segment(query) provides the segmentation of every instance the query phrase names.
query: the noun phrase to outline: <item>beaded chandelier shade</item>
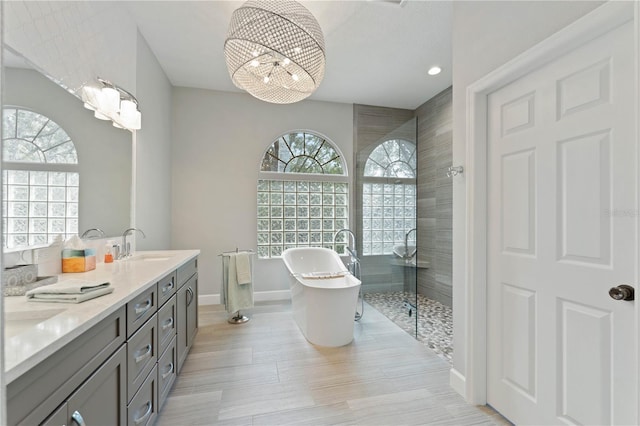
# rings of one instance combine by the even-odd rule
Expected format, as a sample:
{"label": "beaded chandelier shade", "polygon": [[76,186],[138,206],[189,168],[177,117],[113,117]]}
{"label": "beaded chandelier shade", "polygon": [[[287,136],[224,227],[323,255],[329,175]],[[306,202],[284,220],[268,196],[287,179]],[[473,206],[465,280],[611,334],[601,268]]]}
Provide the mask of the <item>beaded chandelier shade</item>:
{"label": "beaded chandelier shade", "polygon": [[316,19],[305,7],[295,1],[281,0],[271,1],[249,0],[233,13],[224,47],[226,62],[232,81],[237,87],[266,102],[285,104],[297,102],[311,95],[318,87],[324,76],[325,60],[325,49],[322,31]]}

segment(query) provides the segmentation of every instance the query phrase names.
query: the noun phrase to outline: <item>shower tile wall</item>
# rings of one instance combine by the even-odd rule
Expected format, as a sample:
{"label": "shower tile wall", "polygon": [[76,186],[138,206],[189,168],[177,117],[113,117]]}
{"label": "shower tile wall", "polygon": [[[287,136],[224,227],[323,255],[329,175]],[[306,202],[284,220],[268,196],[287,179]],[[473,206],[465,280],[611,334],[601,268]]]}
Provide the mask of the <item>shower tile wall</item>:
{"label": "shower tile wall", "polygon": [[418,261],[428,261],[430,265],[429,269],[418,268],[418,293],[451,307],[452,289],[452,180],[446,176],[447,168],[452,165],[452,88],[450,87],[420,106],[416,111],[418,122],[418,213]]}
{"label": "shower tile wall", "polygon": [[[356,173],[361,173],[369,154],[383,138],[395,130],[392,136],[403,137],[412,141],[415,139],[415,128],[406,128],[400,127],[414,117],[414,111],[409,110],[361,105],[354,105],[354,157],[356,161]],[[366,292],[385,291],[402,291],[404,284],[403,268],[388,268],[388,256],[362,256],[362,277]],[[355,204],[356,219],[352,226],[358,236],[362,235],[362,192],[359,187],[355,192],[356,197]],[[358,251],[362,254],[362,247],[358,246]],[[385,259],[382,263],[381,258]]]}

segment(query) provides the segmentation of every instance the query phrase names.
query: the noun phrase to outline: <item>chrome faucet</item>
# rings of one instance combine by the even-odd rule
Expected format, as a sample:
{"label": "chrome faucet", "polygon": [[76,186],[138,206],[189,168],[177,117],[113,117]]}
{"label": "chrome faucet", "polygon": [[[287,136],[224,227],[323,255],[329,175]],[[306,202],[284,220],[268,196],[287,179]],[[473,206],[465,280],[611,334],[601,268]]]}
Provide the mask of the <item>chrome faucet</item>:
{"label": "chrome faucet", "polygon": [[351,237],[353,242],[353,248],[352,250],[349,246],[349,241],[347,241],[347,244],[346,248],[352,257],[353,258],[357,259],[356,238],[355,234],[350,229],[345,228],[338,230],[334,235],[333,239],[334,243],[334,251],[335,249],[335,243],[337,238],[339,234],[343,232],[347,232]]}
{"label": "chrome faucet", "polygon": [[105,236],[105,232],[98,228],[90,228],[83,233],[80,238],[83,239],[88,238],[92,238],[87,236],[93,232],[95,232],[99,235],[98,236],[93,238],[104,238]]}
{"label": "chrome faucet", "polygon": [[416,232],[417,234],[417,228],[413,228],[406,232],[404,242],[405,250],[405,254],[408,254],[408,242],[409,236],[411,233],[412,232]]}
{"label": "chrome faucet", "polygon": [[125,230],[122,235],[122,246],[118,258],[121,259],[126,258],[131,256],[130,247],[130,243],[127,242],[127,235],[128,235],[136,231],[140,232],[145,239],[146,237],[145,233],[139,228],[132,227]]}

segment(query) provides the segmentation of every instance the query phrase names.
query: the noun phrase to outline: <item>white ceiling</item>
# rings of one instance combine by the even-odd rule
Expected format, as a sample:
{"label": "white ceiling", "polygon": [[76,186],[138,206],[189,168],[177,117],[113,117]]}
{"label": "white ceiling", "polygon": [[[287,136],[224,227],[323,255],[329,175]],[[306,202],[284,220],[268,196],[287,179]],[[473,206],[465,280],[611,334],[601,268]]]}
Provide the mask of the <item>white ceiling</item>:
{"label": "white ceiling", "polygon": [[[451,1],[431,1],[405,0],[400,5],[393,1],[314,1],[304,0],[300,2],[313,13],[323,30],[326,48],[326,70],[324,79],[319,88],[309,99],[413,109],[451,85],[451,27],[452,5]],[[238,1],[138,1],[125,4],[173,85],[188,87],[239,92],[230,79],[224,59],[223,46],[232,12],[244,2]],[[440,66],[444,71],[438,76],[427,76],[427,70],[434,65]]]}

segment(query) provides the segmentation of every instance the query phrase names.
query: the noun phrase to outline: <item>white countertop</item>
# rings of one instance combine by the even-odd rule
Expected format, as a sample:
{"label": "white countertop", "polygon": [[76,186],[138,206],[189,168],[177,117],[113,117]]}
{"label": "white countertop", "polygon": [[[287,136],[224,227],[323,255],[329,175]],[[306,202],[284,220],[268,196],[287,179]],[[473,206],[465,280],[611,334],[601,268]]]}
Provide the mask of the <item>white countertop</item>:
{"label": "white countertop", "polygon": [[83,273],[66,273],[59,276],[60,280],[67,278],[74,278],[97,282],[110,282],[114,289],[113,293],[77,304],[30,302],[23,296],[4,298],[5,320],[4,359],[6,385],[11,382],[114,312],[162,278],[199,254],[200,250],[169,250],[165,251],[137,251],[132,259],[115,261],[110,264],[98,263],[95,270]]}

